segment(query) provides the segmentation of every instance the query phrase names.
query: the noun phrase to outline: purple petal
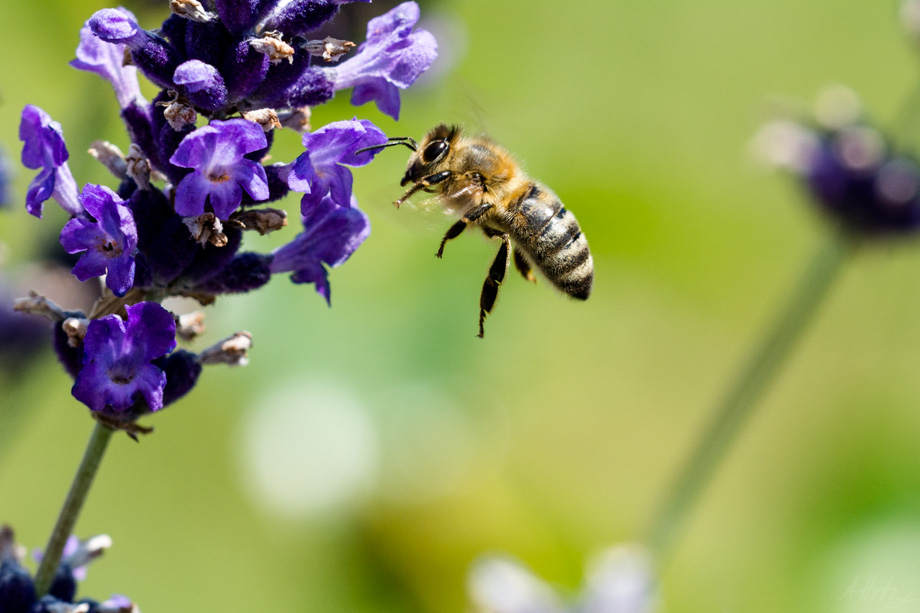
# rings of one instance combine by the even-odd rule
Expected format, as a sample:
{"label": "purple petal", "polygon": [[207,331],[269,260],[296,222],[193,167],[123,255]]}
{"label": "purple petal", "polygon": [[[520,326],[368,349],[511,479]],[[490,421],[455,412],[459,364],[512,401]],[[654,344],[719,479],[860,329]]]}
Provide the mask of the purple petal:
{"label": "purple petal", "polygon": [[221,183],[212,183],[209,192],[209,201],[214,212],[217,217],[222,220],[226,220],[236,209],[240,205],[242,197],[242,190],[239,184],[235,180]]}
{"label": "purple petal", "polygon": [[356,54],[336,67],[334,90],[363,87],[351,98],[354,103],[376,100],[381,111],[396,118],[399,110],[398,92],[384,83],[403,89],[409,87],[421,73],[428,69],[437,55],[437,43],[433,36],[425,30],[411,31],[419,16],[419,8],[415,2],[405,2],[383,15],[369,22],[367,40],[358,49]]}
{"label": "purple petal", "polygon": [[82,282],[104,275],[109,261],[105,256],[94,250],[88,250],[78,261],[70,271],[76,278]]}
{"label": "purple petal", "polygon": [[89,249],[95,246],[96,242],[96,232],[97,224],[88,220],[80,218],[74,218],[67,222],[60,233],[60,243],[67,253],[72,254]]}
{"label": "purple petal", "polygon": [[144,348],[142,354],[146,360],[151,361],[167,354],[175,348],[175,321],[171,313],[157,303],[151,302],[142,302],[127,307],[128,321],[126,331],[138,344]]}
{"label": "purple petal", "polygon": [[204,212],[205,200],[209,195],[215,212],[221,219],[227,219],[242,201],[242,187],[256,200],[268,199],[269,193],[266,173],[262,165],[243,157],[247,154],[267,147],[267,140],[260,126],[243,119],[233,119],[226,121],[212,121],[210,125],[191,132],[183,140],[169,161],[176,166],[194,168],[195,172],[186,175],[177,186],[175,210],[182,216],[197,216]]}
{"label": "purple petal", "polygon": [[327,170],[326,179],[328,183],[330,196],[333,202],[340,206],[346,207],[350,206],[353,180],[352,174],[348,169],[343,166],[335,165]]}
{"label": "purple petal", "polygon": [[398,87],[382,78],[368,80],[353,87],[350,103],[355,106],[360,106],[373,100],[380,111],[398,121],[401,102]]}
{"label": "purple petal", "polygon": [[49,168],[57,167],[69,159],[60,124],[52,120],[50,116],[40,108],[33,105],[26,105],[22,112],[19,133],[19,138],[23,141],[22,164],[30,169]]}
{"label": "purple petal", "polygon": [[236,181],[249,195],[253,200],[258,201],[264,200],[268,198],[270,194],[268,184],[267,175],[264,167],[260,164],[251,160],[242,159],[234,169],[234,177]]}
{"label": "purple petal", "polygon": [[211,184],[200,171],[196,171],[186,175],[180,182],[176,189],[175,210],[178,215],[185,217],[195,217],[204,213],[206,201],[211,189]]}
{"label": "purple petal", "polygon": [[163,394],[167,379],[165,373],[157,367],[152,365],[145,365],[137,370],[134,382],[135,386],[139,389],[151,411],[157,411],[163,407]]}
{"label": "purple petal", "polygon": [[60,235],[60,242],[68,253],[84,252],[71,272],[81,281],[104,274],[108,268],[107,286],[117,295],[122,296],[133,286],[135,266],[135,249],[137,245],[137,230],[133,215],[130,210],[118,196],[108,188],[88,183],[84,188],[80,200],[88,213],[96,219],[75,218],[66,223]]}
{"label": "purple petal", "polygon": [[290,189],[309,194],[312,190],[312,185],[316,180],[316,174],[311,163],[309,153],[303,153],[296,158],[289,168],[289,172],[287,181]]}
{"label": "purple petal", "polygon": [[134,259],[118,258],[109,261],[106,282],[107,287],[117,296],[123,296],[133,287],[136,267],[136,263]]}
{"label": "purple petal", "polygon": [[125,44],[106,42],[94,35],[88,20],[80,30],[80,42],[76,50],[76,58],[70,62],[71,66],[78,69],[96,73],[111,83],[116,95],[119,105],[122,109],[126,108],[134,102],[143,100],[140,90],[137,77],[137,68],[132,65],[125,65]]}
{"label": "purple petal", "polygon": [[307,208],[303,217],[304,231],[291,242],[275,250],[270,268],[272,273],[292,272],[292,281],[296,283],[315,283],[318,292],[329,301],[330,296],[326,270],[323,264],[333,268],[343,264],[368,236],[370,232],[370,224],[366,215],[355,206],[341,207],[325,197],[315,206]]}

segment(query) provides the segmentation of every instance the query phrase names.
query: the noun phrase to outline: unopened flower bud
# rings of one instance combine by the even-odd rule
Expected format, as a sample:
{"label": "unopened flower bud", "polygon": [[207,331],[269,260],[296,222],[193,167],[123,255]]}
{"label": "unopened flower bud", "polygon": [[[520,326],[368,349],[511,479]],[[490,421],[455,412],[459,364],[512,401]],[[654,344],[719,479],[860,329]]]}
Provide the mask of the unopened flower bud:
{"label": "unopened flower bud", "polygon": [[220,220],[212,213],[208,212],[198,216],[185,218],[183,220],[185,224],[189,229],[193,239],[203,246],[208,243],[218,247],[226,246],[228,242],[228,238],[223,232],[223,226]]}
{"label": "unopened flower bud", "polygon": [[81,346],[86,333],[89,320],[81,317],[69,317],[63,321],[62,328],[67,336],[69,346],[75,348]]}
{"label": "unopened flower bud", "polygon": [[28,298],[19,298],[14,301],[14,311],[37,315],[44,317],[52,321],[59,322],[63,321],[69,316],[65,311],[48,299],[33,291]]}
{"label": "unopened flower bud", "polygon": [[276,128],[280,129],[282,126],[277,113],[274,109],[266,108],[241,113],[243,118],[249,121],[259,124],[266,133]]}
{"label": "unopened flower bud", "polygon": [[217,18],[215,14],[209,13],[201,3],[196,0],[170,0],[170,9],[172,13],[200,23],[207,23]]}
{"label": "unopened flower bud", "polygon": [[205,332],[205,314],[201,311],[195,311],[190,313],[177,316],[177,336],[186,341],[190,341],[194,339]]}
{"label": "unopened flower bud", "polygon": [[125,159],[127,175],[134,181],[140,189],[145,190],[150,189],[150,183],[151,169],[149,161],[143,153],[139,146],[132,143],[130,146],[128,155]]}
{"label": "unopened flower bud", "polygon": [[300,133],[304,133],[311,130],[310,122],[311,114],[310,106],[303,107],[283,110],[278,114],[281,125],[286,128],[292,129]]}
{"label": "unopened flower bud", "polygon": [[96,140],[91,145],[88,151],[90,155],[105,166],[114,176],[120,180],[124,179],[127,175],[127,166],[124,155],[117,146],[107,141]]}
{"label": "unopened flower bud", "polygon": [[229,221],[236,223],[242,230],[253,230],[258,231],[261,236],[287,226],[287,214],[284,210],[268,208],[263,209],[249,209],[236,212]]}
{"label": "unopened flower bud", "polygon": [[322,40],[309,40],[299,46],[314,56],[322,56],[328,63],[335,60],[357,46],[353,42],[342,40],[328,36]]}
{"label": "unopened flower bud", "polygon": [[267,32],[260,38],[254,38],[249,41],[250,45],[259,52],[267,56],[272,64],[277,64],[286,59],[293,64],[293,57],[295,49],[283,41],[279,32]]}
{"label": "unopened flower bud", "polygon": [[198,358],[199,363],[206,365],[215,364],[227,364],[233,366],[245,366],[248,362],[248,352],[252,345],[252,336],[249,332],[241,331],[230,337],[224,339],[201,353]]}

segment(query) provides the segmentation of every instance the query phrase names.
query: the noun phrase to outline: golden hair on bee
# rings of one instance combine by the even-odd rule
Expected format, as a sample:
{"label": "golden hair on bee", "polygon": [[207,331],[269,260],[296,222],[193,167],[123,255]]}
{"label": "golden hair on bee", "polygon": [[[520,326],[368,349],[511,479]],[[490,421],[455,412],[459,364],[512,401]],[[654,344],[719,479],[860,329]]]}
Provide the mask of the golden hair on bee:
{"label": "golden hair on bee", "polygon": [[511,154],[485,136],[464,136],[461,126],[438,124],[419,143],[408,137],[390,139],[387,143],[366,149],[403,145],[413,150],[400,186],[411,185],[394,204],[398,206],[420,190],[436,194],[441,203],[460,214],[460,219],[447,230],[436,255],[441,258],[446,242],[458,236],[470,225],[477,225],[487,237],[500,239],[501,244],[483,285],[480,298],[479,337],[484,337],[484,319],[492,310],[511,260],[526,280],[534,281],[533,268],[539,270],[551,284],[573,298],[584,300],[590,295],[594,277],[593,261],[587,241],[575,217],[549,188],[527,176]]}

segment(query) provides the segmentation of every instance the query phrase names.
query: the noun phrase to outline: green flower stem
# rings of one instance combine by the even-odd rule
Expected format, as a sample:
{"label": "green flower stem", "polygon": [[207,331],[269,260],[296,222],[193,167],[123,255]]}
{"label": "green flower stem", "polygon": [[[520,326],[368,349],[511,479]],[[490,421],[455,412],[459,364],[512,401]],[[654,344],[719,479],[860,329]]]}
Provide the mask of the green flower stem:
{"label": "green flower stem", "polygon": [[789,297],[785,306],[732,384],[713,416],[699,443],[678,477],[654,519],[645,541],[660,563],[667,556],[681,527],[685,523],[693,505],[707,484],[722,457],[752,413],[761,395],[774,378],[807,327],[850,254],[858,245],[857,236],[836,227],[816,255]]}
{"label": "green flower stem", "polygon": [[85,452],[44,553],[35,580],[36,593],[40,597],[46,594],[50,588],[61,559],[63,550],[67,540],[71,534],[112,435],[113,430],[97,422],[90,439]]}

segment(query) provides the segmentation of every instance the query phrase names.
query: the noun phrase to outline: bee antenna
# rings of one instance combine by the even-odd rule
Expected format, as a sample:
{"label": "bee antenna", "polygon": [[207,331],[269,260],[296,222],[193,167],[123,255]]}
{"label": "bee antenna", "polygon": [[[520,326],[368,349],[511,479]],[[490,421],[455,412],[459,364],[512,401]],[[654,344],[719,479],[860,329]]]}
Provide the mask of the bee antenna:
{"label": "bee antenna", "polygon": [[416,141],[410,137],[392,137],[385,143],[363,148],[355,151],[355,155],[366,151],[379,150],[389,147],[399,145],[404,145],[414,151],[418,151],[418,145]]}

